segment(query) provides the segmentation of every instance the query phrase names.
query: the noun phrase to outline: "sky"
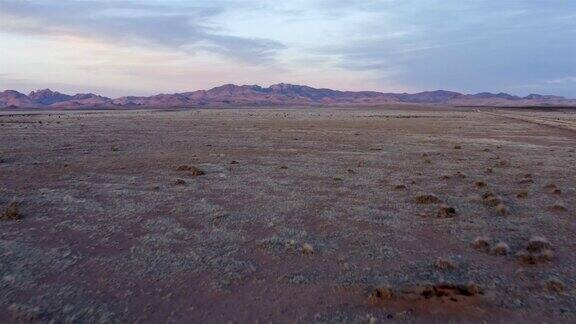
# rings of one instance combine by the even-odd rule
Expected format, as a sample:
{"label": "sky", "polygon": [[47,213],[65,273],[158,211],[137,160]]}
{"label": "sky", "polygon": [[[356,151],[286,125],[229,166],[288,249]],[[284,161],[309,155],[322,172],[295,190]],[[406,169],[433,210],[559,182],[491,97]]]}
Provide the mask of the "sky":
{"label": "sky", "polygon": [[281,82],[344,90],[371,90],[387,92],[413,92],[442,89],[467,93],[504,92],[519,95],[534,93],[560,95],[576,99],[576,0],[293,0],[289,1],[261,0],[0,0],[0,89],[13,89],[25,92],[44,87],[68,93],[93,92],[109,96],[146,95],[206,89],[228,83],[269,85]]}

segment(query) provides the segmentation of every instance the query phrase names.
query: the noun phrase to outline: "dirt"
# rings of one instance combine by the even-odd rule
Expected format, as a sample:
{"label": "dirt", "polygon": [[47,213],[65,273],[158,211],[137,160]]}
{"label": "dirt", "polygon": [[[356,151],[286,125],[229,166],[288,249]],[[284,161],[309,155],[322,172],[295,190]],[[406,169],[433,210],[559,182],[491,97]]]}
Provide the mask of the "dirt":
{"label": "dirt", "polygon": [[575,112],[524,110],[505,113],[438,107],[273,109],[88,111],[0,113],[0,211],[6,211],[17,201],[19,220],[0,221],[0,322],[131,322],[280,323],[481,322],[576,322],[576,152],[576,131],[549,121],[574,121]]}

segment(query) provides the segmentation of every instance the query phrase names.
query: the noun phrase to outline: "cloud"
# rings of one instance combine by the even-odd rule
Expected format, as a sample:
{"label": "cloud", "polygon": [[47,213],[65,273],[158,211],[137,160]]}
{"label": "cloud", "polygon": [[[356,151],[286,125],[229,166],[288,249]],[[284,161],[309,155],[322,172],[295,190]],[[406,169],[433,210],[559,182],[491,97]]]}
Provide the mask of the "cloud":
{"label": "cloud", "polygon": [[[575,97],[576,91],[571,81],[549,82],[576,75],[576,41],[576,2],[563,0],[468,0],[295,0],[289,1],[253,0],[0,0],[0,35],[20,49],[35,43],[37,48],[52,48],[57,50],[19,54],[3,53],[0,62],[14,73],[21,71],[30,78],[34,70],[43,70],[47,82],[56,75],[65,78],[60,72],[63,66],[81,71],[87,65],[94,68],[102,83],[116,81],[123,65],[132,70],[143,70],[152,78],[157,74],[166,87],[186,84],[186,76],[199,69],[206,75],[214,71],[209,84],[190,76],[190,84],[206,87],[219,80],[223,83],[254,79],[267,83],[281,81],[313,84],[324,87],[349,86],[352,82],[333,78],[338,75],[354,81],[354,88],[386,91],[444,89],[466,92],[497,91],[511,91],[534,92],[543,89],[549,93]],[[87,42],[108,44],[112,48],[103,55],[90,51],[91,47],[70,39],[83,39]],[[178,83],[171,82],[173,72],[163,77],[162,69],[168,65],[176,71],[185,71]],[[244,68],[228,74],[223,67]],[[145,56],[152,52],[163,55],[149,60]],[[255,75],[255,66],[261,74]],[[62,59],[64,54],[71,59]]]}
{"label": "cloud", "polygon": [[[400,1],[391,0],[387,1],[365,1],[356,7],[350,2],[321,1],[325,12],[342,16],[346,19],[356,18],[345,33],[347,41],[317,48],[317,52],[336,61],[339,66],[351,70],[371,71],[386,80],[392,79],[422,89],[445,88],[469,92],[517,89],[519,84],[538,84],[565,74],[574,75],[576,71],[576,43],[572,40],[576,34],[575,3],[566,1],[492,1],[412,0]],[[557,87],[557,93],[574,96],[576,90]]]}
{"label": "cloud", "polygon": [[278,51],[284,48],[281,43],[273,40],[230,35],[211,23],[211,20],[225,11],[224,7],[201,2],[197,5],[191,5],[184,2],[130,1],[92,1],[70,0],[2,0],[0,6],[1,30],[6,32],[32,34],[57,35],[72,35],[91,38],[115,43],[119,45],[167,48],[193,53],[200,51],[215,53],[246,63],[259,64],[273,61]]}

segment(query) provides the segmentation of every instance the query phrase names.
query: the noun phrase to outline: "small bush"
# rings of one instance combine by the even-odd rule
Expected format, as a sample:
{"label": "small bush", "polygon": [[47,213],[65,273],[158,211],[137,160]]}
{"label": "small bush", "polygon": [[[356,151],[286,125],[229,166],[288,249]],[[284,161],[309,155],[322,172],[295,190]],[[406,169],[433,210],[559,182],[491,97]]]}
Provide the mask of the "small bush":
{"label": "small bush", "polygon": [[496,212],[502,215],[507,215],[509,212],[509,210],[507,206],[503,203],[499,203],[495,208]]}
{"label": "small bush", "polygon": [[198,168],[194,166],[184,165],[182,165],[177,168],[177,171],[189,171],[191,176],[195,177],[196,176],[200,176],[205,174],[205,172]]}
{"label": "small bush", "polygon": [[474,184],[475,186],[479,188],[483,188],[487,186],[487,184],[483,181],[476,181]]}
{"label": "small bush", "polygon": [[557,200],[552,207],[553,212],[554,211],[557,211],[562,212],[567,210],[567,209],[563,201],[561,200]]}
{"label": "small bush", "polygon": [[414,201],[419,204],[428,204],[439,203],[440,201],[441,200],[437,197],[433,195],[429,194],[423,194],[425,195],[420,195],[415,197]]}
{"label": "small bush", "polygon": [[458,214],[457,213],[455,208],[447,205],[441,205],[438,211],[437,216],[439,218],[451,218],[456,216]]}
{"label": "small bush", "polygon": [[308,243],[304,243],[302,247],[302,253],[308,255],[314,254],[315,251],[313,246],[312,245]]}
{"label": "small bush", "polygon": [[182,179],[176,179],[175,184],[176,185],[181,186],[186,185],[186,181],[185,181]]}
{"label": "small bush", "polygon": [[496,244],[492,250],[492,253],[496,255],[508,255],[510,252],[510,248],[507,243],[502,242],[500,242]]}
{"label": "small bush", "polygon": [[559,293],[563,292],[565,289],[565,285],[562,281],[557,278],[548,278],[544,283],[545,288],[549,291]]}
{"label": "small bush", "polygon": [[440,257],[442,258],[438,258],[435,263],[436,268],[443,270],[452,270],[457,268],[457,265],[452,259],[448,258],[444,258]]}
{"label": "small bush", "polygon": [[21,215],[19,211],[19,203],[15,202],[12,202],[12,203],[8,205],[4,212],[0,215],[0,219],[8,221],[13,220],[17,220],[21,219]]}
{"label": "small bush", "polygon": [[520,199],[527,199],[528,197],[528,192],[526,191],[521,191],[517,193],[516,197]]}
{"label": "small bush", "polygon": [[540,252],[543,250],[547,249],[551,249],[552,245],[551,244],[546,238],[539,236],[533,236],[529,241],[526,247],[526,250],[530,252]]}
{"label": "small bush", "polygon": [[394,291],[391,286],[386,285],[384,285],[379,287],[373,288],[370,294],[370,297],[374,299],[381,300],[389,300],[393,298],[394,296]]}
{"label": "small bush", "polygon": [[489,252],[491,243],[490,242],[490,238],[489,238],[485,236],[475,238],[472,242],[472,244],[475,249],[482,252]]}

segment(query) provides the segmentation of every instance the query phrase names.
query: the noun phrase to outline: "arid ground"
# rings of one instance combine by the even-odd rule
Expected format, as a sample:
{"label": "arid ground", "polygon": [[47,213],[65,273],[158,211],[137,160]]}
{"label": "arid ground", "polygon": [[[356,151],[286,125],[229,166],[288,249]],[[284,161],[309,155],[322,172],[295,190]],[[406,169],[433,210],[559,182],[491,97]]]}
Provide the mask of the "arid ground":
{"label": "arid ground", "polygon": [[4,112],[0,113],[0,323],[21,322],[256,323],[506,322],[575,323],[576,315],[576,110],[484,110],[445,108],[341,108],[187,110]]}

